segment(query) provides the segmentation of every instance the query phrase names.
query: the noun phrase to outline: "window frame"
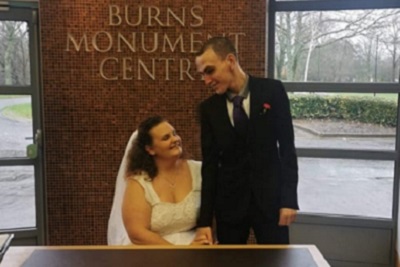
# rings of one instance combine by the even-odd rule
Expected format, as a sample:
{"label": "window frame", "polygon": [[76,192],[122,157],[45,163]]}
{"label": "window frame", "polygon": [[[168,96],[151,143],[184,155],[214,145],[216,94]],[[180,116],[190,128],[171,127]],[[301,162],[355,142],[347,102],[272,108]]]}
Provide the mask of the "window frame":
{"label": "window frame", "polygon": [[[304,223],[337,224],[355,226],[372,226],[392,229],[395,234],[397,231],[397,222],[399,203],[399,178],[400,124],[399,120],[400,116],[400,83],[336,83],[330,82],[326,83],[322,82],[283,82],[287,92],[344,93],[393,93],[398,94],[397,101],[397,120],[395,148],[394,151],[382,150],[354,149],[305,148],[296,148],[299,157],[312,158],[323,158],[381,160],[394,161],[394,171],[392,209],[392,216],[390,219],[367,217],[354,217],[336,215],[309,213],[300,213],[296,222]],[[400,8],[400,1],[396,0],[312,0],[286,1],[268,0],[267,31],[267,44],[266,51],[267,55],[266,66],[266,77],[274,77],[275,62],[276,12],[282,12],[311,11],[332,11],[347,10],[380,9]],[[379,85],[379,91],[376,89]]]}
{"label": "window frame", "polygon": [[[41,74],[39,32],[38,12],[39,12],[38,0],[15,0],[2,2],[0,11],[2,20],[18,20],[27,22],[29,29],[29,51],[31,80],[29,85],[23,86],[16,85],[10,86],[0,85],[0,94],[5,95],[28,95],[31,97],[32,113],[32,137],[43,128],[42,123],[42,108],[41,103],[42,99],[41,90]],[[35,189],[36,225],[28,228],[6,229],[0,229],[0,233],[14,233],[15,237],[12,243],[14,245],[45,245],[47,238],[46,227],[46,201],[44,171],[44,154],[42,150],[41,144],[39,144],[38,157],[34,159],[26,158],[6,158],[0,159],[0,167],[25,166],[30,166],[34,167]],[[43,136],[39,136],[38,142],[41,142]]]}

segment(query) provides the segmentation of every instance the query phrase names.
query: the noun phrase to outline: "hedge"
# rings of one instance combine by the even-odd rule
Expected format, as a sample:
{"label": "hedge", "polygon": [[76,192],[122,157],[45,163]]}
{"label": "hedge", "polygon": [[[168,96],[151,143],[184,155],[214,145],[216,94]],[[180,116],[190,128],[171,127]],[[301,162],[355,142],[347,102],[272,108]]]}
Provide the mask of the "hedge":
{"label": "hedge", "polygon": [[334,96],[304,95],[289,94],[293,119],[333,119],[353,121],[383,125],[384,126],[396,127],[397,117],[397,103],[393,101],[385,100],[381,98],[360,97],[350,96]]}

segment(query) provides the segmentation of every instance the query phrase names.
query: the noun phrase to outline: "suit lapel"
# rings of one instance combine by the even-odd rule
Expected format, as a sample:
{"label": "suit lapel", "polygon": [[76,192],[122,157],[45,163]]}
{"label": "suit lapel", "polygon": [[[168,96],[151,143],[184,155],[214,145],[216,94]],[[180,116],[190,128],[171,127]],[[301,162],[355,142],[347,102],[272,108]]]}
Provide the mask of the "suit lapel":
{"label": "suit lapel", "polygon": [[261,90],[262,88],[259,83],[257,83],[255,79],[250,76],[249,80],[250,100],[250,121],[254,121],[254,120],[259,114],[262,109],[264,98]]}
{"label": "suit lapel", "polygon": [[222,127],[232,129],[230,130],[234,131],[234,129],[230,121],[227,108],[226,97],[225,95],[220,95],[216,104],[216,109],[217,109],[215,114],[216,114],[218,122],[220,122],[221,126]]}

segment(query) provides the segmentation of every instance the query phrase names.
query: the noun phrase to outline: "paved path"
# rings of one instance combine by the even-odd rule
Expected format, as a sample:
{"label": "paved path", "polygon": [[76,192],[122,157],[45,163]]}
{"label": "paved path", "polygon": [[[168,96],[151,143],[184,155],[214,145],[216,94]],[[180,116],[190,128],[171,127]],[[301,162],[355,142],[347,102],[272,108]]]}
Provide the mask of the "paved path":
{"label": "paved path", "polygon": [[[34,171],[32,166],[16,166],[12,167],[0,167],[0,229],[24,227],[30,227],[35,225],[35,203],[34,180]],[[0,158],[6,158],[25,157],[26,153],[26,146],[32,142],[32,140],[26,140],[26,138],[32,137],[32,121],[20,121],[10,119],[2,115],[3,108],[7,106],[24,103],[30,103],[30,97],[23,97],[21,98],[16,98],[0,99]]]}
{"label": "paved path", "polygon": [[30,97],[22,97],[20,98],[14,98],[0,99],[0,158],[9,157],[24,157],[26,154],[26,146],[32,142],[31,137],[32,139],[32,120],[27,121],[13,120],[6,117],[2,115],[2,110],[7,106],[24,103],[30,103]]}
{"label": "paved path", "polygon": [[[389,161],[361,160],[333,159],[309,158],[299,158],[299,174],[300,180],[298,189],[300,209],[304,212],[339,214],[385,218],[391,218],[392,210],[394,163]],[[385,150],[394,150],[395,146],[395,137],[339,137],[314,135],[309,131],[295,126],[296,147],[313,148],[333,148]]]}
{"label": "paved path", "polygon": [[323,148],[346,149],[375,150],[395,150],[395,136],[381,136],[376,134],[371,137],[365,136],[367,137],[353,136],[349,135],[345,136],[337,136],[331,135],[327,136],[321,135],[316,135],[312,133],[308,130],[304,130],[303,128],[295,127],[295,137],[296,135],[295,143],[297,148]]}

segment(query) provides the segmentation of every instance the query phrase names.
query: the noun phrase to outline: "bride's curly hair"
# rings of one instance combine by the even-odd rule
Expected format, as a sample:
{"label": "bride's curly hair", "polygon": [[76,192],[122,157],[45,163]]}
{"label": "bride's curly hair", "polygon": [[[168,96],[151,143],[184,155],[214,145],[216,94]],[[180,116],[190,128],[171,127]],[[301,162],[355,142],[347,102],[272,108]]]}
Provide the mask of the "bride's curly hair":
{"label": "bride's curly hair", "polygon": [[152,116],[141,122],[138,128],[138,134],[131,147],[129,151],[128,158],[128,162],[127,166],[126,177],[133,175],[138,175],[144,173],[145,171],[148,175],[151,180],[158,174],[158,170],[153,157],[146,151],[146,146],[151,146],[153,141],[150,133],[151,129],[155,127],[161,123],[167,121],[167,120],[162,117],[157,115],[158,116]]}

